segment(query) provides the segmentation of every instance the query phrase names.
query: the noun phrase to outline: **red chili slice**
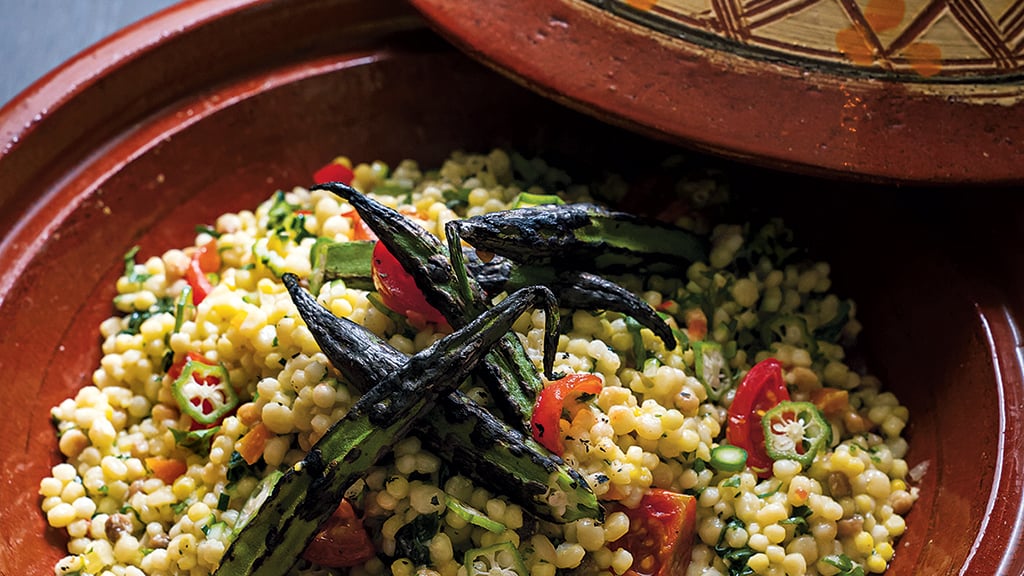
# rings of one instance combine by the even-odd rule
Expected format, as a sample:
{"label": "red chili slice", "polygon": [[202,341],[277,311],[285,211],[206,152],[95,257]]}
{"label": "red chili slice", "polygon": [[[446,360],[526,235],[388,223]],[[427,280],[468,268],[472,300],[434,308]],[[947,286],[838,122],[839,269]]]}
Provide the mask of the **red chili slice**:
{"label": "red chili slice", "polygon": [[592,374],[570,374],[560,379],[548,383],[540,393],[535,404],[531,421],[531,426],[534,438],[553,453],[561,456],[564,452],[564,446],[559,431],[559,423],[570,399],[575,398],[582,394],[596,395],[602,390],[602,382],[600,378]]}
{"label": "red chili slice", "polygon": [[746,375],[737,389],[734,400],[729,408],[726,435],[728,442],[747,451],[748,456],[747,465],[756,471],[762,478],[770,475],[773,461],[766,452],[764,433],[762,426],[762,418],[766,412],[781,402],[789,400],[790,396],[783,377],[781,364],[775,358],[769,358],[754,365]]}

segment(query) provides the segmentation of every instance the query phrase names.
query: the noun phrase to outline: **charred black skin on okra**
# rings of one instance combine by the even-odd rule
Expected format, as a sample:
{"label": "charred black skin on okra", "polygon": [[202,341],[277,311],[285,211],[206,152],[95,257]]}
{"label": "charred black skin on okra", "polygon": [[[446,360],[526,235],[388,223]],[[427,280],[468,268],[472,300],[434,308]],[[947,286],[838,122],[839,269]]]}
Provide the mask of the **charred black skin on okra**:
{"label": "charred black skin on okra", "polygon": [[[435,400],[465,379],[486,354],[511,328],[516,319],[531,306],[542,305],[552,322],[546,335],[545,350],[554,348],[557,338],[557,304],[551,292],[542,287],[531,287],[517,292],[463,327],[410,358],[399,369],[371,388],[356,402],[346,415],[331,427],[301,462],[285,471],[251,519],[243,525],[229,546],[216,573],[220,576],[280,575],[288,571],[315,535],[319,527],[336,509],[349,486],[409,431],[412,426],[433,407]],[[546,372],[552,372],[553,353],[545,365]],[[286,274],[289,283],[294,285],[296,278]]]}
{"label": "charred black skin on okra", "polygon": [[645,273],[650,274],[681,273],[692,263],[706,258],[707,248],[704,240],[684,229],[655,220],[621,212],[613,212],[592,204],[568,204],[534,206],[496,212],[454,221],[460,237],[478,249],[500,254],[518,263],[542,264],[603,274]]}
{"label": "charred black skin on okra", "polygon": [[[566,522],[585,517],[602,518],[603,512],[595,496],[578,472],[535,442],[499,419],[457,389],[442,398],[428,416],[421,420],[424,430],[419,436],[435,453],[451,462],[466,476],[497,493],[507,494],[534,515],[553,522]],[[361,392],[365,392],[402,366],[408,358],[362,326],[334,315],[317,303],[310,293],[302,288],[296,275],[285,275],[283,280],[299,312],[321,349],[348,382]],[[556,474],[556,483],[564,489],[570,505],[560,514],[554,513],[540,496],[546,494],[552,474]],[[545,346],[545,353],[554,354],[554,347]],[[550,367],[553,357],[544,363]]]}
{"label": "charred black skin on okra", "polygon": [[[437,413],[444,418],[444,422],[430,423],[435,437],[430,443],[437,454],[444,459],[473,469],[471,476],[497,493],[505,494],[541,518],[558,524],[586,517],[603,520],[604,512],[582,475],[572,467],[566,466],[561,458],[547,451],[531,438],[524,435],[497,419],[490,417],[485,409],[462,394],[451,394],[440,402]],[[557,486],[568,498],[564,509],[557,512],[540,505],[541,501],[550,506],[545,497],[551,490],[552,475]]]}
{"label": "charred black skin on okra", "polygon": [[[442,314],[453,328],[458,328],[490,307],[489,301],[472,279],[464,286],[450,260],[448,251],[439,239],[394,210],[377,202],[344,183],[332,182],[311,187],[329,191],[348,201],[357,211],[365,224],[369,226],[406,271],[412,276],[428,302]],[[535,398],[543,384],[517,337],[509,333],[476,372],[487,387],[506,421],[528,433]]]}
{"label": "charred black skin on okra", "polygon": [[487,262],[480,260],[474,253],[464,255],[468,271],[489,296],[495,296],[503,292],[530,285],[544,285],[555,293],[561,306],[574,309],[593,310],[606,310],[623,314],[634,319],[642,326],[649,328],[665,345],[668,350],[674,349],[676,340],[671,328],[646,302],[618,284],[593,273],[570,269],[555,271],[545,266],[517,265],[507,258],[496,255]]}

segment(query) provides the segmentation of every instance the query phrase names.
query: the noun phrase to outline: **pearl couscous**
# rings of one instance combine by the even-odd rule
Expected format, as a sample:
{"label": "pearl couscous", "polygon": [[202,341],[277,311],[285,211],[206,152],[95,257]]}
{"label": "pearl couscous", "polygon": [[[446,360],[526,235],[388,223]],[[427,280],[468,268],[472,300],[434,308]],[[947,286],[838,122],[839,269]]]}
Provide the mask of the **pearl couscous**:
{"label": "pearl couscous", "polygon": [[[558,431],[566,462],[579,472],[604,506],[604,516],[559,523],[537,519],[519,502],[474,483],[421,444],[415,434],[402,440],[346,494],[372,541],[372,552],[351,567],[326,568],[301,560],[292,573],[416,576],[593,574],[603,576],[643,573],[653,560],[628,545],[645,497],[657,490],[677,495],[693,513],[680,527],[689,540],[676,553],[688,556],[675,561],[690,575],[847,575],[885,572],[918,492],[908,477],[903,431],[909,412],[874,376],[851,369],[844,356],[859,332],[855,305],[831,292],[829,264],[793,260],[783,224],[713,226],[691,213],[676,223],[709,238],[707,261],[694,261],[678,279],[660,276],[615,278],[661,313],[680,341],[674,349],[620,313],[566,309],[555,370],[597,376],[601,389],[562,414]],[[41,507],[50,525],[68,533],[67,555],[55,565],[55,575],[213,574],[227,549],[244,505],[266,475],[297,463],[359,397],[318,347],[279,278],[286,271],[307,279],[311,274],[310,249],[320,236],[342,243],[354,239],[360,223],[348,203],[327,192],[296,188],[270,198],[254,210],[221,215],[212,226],[198,228],[194,245],[154,255],[127,253],[114,304],[117,313],[101,324],[103,358],[90,384],[52,410],[64,461],[39,483]],[[425,172],[411,160],[398,165],[337,163],[351,170],[352,186],[399,210],[438,236],[449,220],[508,209],[520,193],[557,194],[568,202],[593,201],[600,188],[573,184],[566,173],[499,149],[485,155],[453,154],[438,171]],[[445,334],[435,323],[421,322],[411,334],[369,292],[337,280],[322,285],[315,297],[332,313],[363,325],[406,355],[425,349]],[[761,425],[766,405],[742,435],[736,411],[756,366],[776,366],[787,404],[810,415]],[[186,358],[195,359],[205,377],[231,383],[215,398],[177,386]],[[514,327],[530,357],[539,363],[545,315],[525,313]],[[728,196],[724,185],[705,179],[677,186],[698,208]],[[494,557],[519,554],[501,570],[463,564],[466,551],[497,546]],[[765,440],[725,456],[728,446],[744,447],[744,435],[767,436],[770,459],[755,465]],[[818,446],[807,448],[808,420],[821,417]],[[486,392],[470,388],[468,395],[486,404]],[[282,226],[282,206],[292,224]]]}

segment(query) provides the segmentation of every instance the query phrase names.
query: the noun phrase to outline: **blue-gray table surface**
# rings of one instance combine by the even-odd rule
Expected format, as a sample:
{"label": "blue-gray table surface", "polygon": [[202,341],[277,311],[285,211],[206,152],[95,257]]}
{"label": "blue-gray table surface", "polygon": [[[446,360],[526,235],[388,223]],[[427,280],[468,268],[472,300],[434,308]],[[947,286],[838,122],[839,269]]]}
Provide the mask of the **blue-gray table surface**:
{"label": "blue-gray table surface", "polygon": [[0,105],[7,102],[44,75],[81,51],[118,30],[173,4],[177,0],[0,0]]}

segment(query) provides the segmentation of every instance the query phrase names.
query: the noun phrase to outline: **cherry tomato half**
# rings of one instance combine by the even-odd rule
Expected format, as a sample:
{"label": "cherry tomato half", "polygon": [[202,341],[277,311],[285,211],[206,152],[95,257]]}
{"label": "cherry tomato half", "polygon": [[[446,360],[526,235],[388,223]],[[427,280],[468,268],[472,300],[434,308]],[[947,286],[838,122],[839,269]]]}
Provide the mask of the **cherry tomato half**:
{"label": "cherry tomato half", "polygon": [[642,498],[638,508],[616,507],[630,518],[630,529],[623,537],[611,544],[616,549],[624,548],[632,554],[634,561],[632,567],[623,576],[673,576],[685,574],[690,559],[696,524],[696,499],[692,496],[654,488]]}
{"label": "cherry tomato half", "polygon": [[415,324],[421,321],[443,324],[447,323],[443,315],[426,301],[425,297],[413,278],[390,252],[382,242],[377,242],[374,248],[372,266],[374,283],[383,303],[392,310],[407,317]]}
{"label": "cherry tomato half", "polygon": [[746,375],[736,391],[735,397],[728,410],[728,419],[726,434],[728,442],[747,451],[748,455],[747,465],[756,471],[763,477],[770,475],[773,461],[767,454],[762,423],[762,418],[766,412],[782,401],[789,400],[790,396],[783,377],[781,365],[775,358],[768,358],[754,365]]}
{"label": "cherry tomato half", "polygon": [[350,185],[354,177],[354,173],[352,169],[338,161],[332,161],[332,162],[320,168],[314,173],[313,177],[315,184],[322,184],[335,181]]}
{"label": "cherry tomato half", "polygon": [[341,213],[341,216],[351,219],[352,240],[361,241],[365,240],[372,241],[378,240],[377,236],[373,230],[362,219],[358,212],[353,208]]}
{"label": "cherry tomato half", "polygon": [[198,305],[214,288],[206,273],[217,272],[221,265],[221,259],[217,249],[216,240],[212,240],[199,248],[192,256],[185,274],[185,278],[192,290],[194,304]]}
{"label": "cherry tomato half", "polygon": [[550,382],[540,392],[534,407],[531,423],[531,428],[535,439],[553,453],[562,456],[564,448],[559,431],[559,423],[564,410],[568,407],[566,403],[572,397],[577,397],[581,394],[597,395],[602,390],[602,380],[593,374],[585,373],[567,375],[560,379]]}
{"label": "cherry tomato half", "polygon": [[376,550],[361,520],[347,500],[343,500],[336,510],[320,529],[303,553],[303,558],[322,567],[348,567],[359,566],[376,555]]}

